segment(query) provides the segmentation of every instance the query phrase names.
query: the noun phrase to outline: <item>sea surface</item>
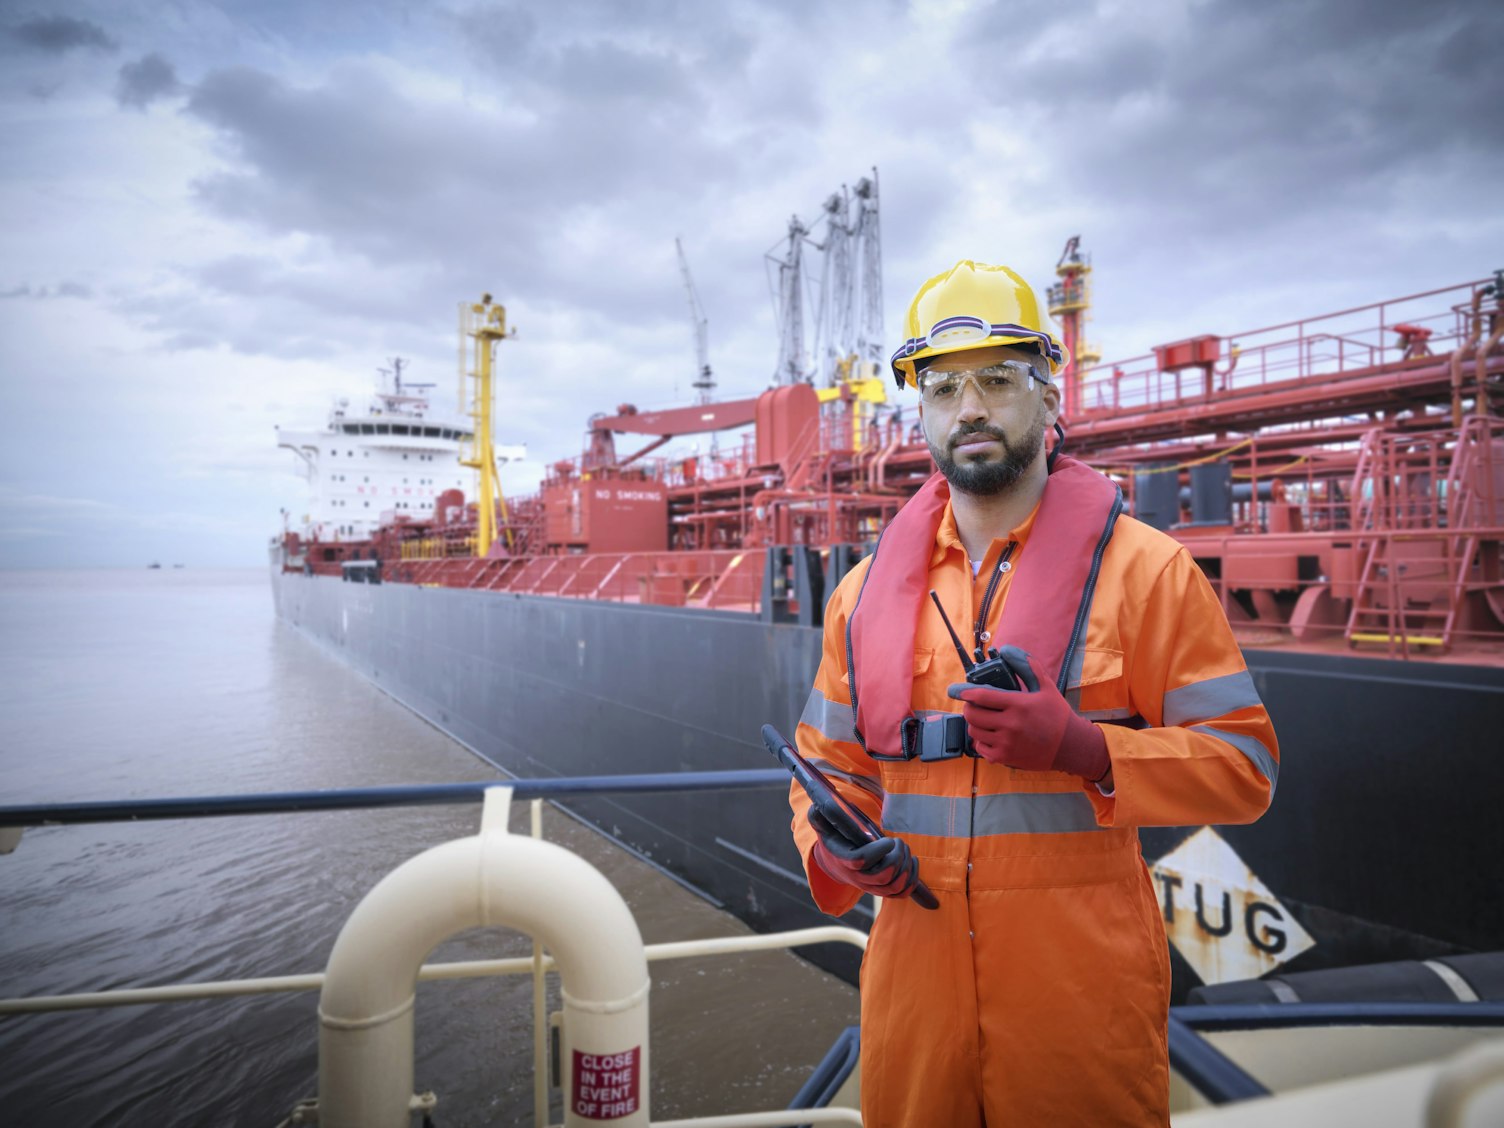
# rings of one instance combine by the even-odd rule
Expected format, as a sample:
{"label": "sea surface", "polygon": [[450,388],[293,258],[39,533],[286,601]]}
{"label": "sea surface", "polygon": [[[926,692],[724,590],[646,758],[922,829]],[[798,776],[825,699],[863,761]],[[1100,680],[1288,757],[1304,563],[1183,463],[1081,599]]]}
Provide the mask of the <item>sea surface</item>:
{"label": "sea surface", "polygon": [[[277,620],[265,571],[0,572],[0,803],[17,804],[436,783],[497,778],[495,770]],[[430,846],[477,832],[478,806],[51,827],[28,830],[14,853],[0,856],[0,998],[321,972],[337,932],[362,896],[388,871]],[[304,993],[0,1017],[0,1105],[6,1123],[68,1126],[277,1125],[317,1087],[317,994]],[[857,1021],[857,992],[791,955],[782,952],[652,964],[651,1095],[653,1119],[784,1107],[841,1030]],[[424,983],[418,991],[416,1088],[438,1093],[435,1128],[532,1123],[531,981],[515,978]],[[747,929],[555,808],[544,809],[545,836],[583,854],[620,888],[648,942],[746,933]],[[439,946],[430,962],[529,954],[529,939],[503,930],[471,930]],[[526,831],[526,804],[517,804],[512,826]]]}

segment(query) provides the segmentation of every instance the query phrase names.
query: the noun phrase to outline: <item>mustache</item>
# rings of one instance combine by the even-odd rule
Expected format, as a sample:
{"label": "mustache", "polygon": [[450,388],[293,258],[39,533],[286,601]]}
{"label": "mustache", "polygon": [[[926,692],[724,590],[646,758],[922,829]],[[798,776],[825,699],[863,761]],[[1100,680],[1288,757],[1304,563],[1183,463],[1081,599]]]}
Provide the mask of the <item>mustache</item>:
{"label": "mustache", "polygon": [[971,425],[963,425],[956,428],[947,439],[947,448],[952,450],[967,437],[978,434],[983,434],[998,441],[1007,449],[1012,449],[1003,431],[999,428],[982,423]]}

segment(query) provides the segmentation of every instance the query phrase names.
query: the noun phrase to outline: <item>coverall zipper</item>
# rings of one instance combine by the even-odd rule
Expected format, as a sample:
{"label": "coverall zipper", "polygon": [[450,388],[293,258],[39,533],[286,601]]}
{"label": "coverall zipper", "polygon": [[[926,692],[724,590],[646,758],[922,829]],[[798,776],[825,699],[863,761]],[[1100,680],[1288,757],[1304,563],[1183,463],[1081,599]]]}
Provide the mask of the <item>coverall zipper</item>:
{"label": "coverall zipper", "polygon": [[983,636],[991,603],[1000,584],[1001,578],[1011,568],[1010,559],[1018,543],[1010,540],[1004,547],[998,564],[988,582],[974,626],[974,649],[973,656],[977,662],[986,660],[986,651]]}

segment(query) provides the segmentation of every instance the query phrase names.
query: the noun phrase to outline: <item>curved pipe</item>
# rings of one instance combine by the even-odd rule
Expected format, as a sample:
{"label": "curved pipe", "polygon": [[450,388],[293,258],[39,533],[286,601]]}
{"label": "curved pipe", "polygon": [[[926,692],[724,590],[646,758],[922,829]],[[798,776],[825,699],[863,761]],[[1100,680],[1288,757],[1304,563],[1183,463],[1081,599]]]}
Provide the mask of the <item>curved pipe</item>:
{"label": "curved pipe", "polygon": [[1480,402],[1475,405],[1475,410],[1484,414],[1488,409],[1486,404],[1487,374],[1486,366],[1487,358],[1504,338],[1504,316],[1500,316],[1497,326],[1486,342],[1478,346],[1475,356],[1475,378]]}
{"label": "curved pipe", "polygon": [[1454,1056],[1438,1073],[1428,1094],[1425,1110],[1425,1125],[1429,1128],[1455,1128],[1471,1120],[1468,1114],[1472,1106],[1488,1104],[1497,1107],[1488,1097],[1489,1091],[1504,1084],[1504,1039],[1493,1039],[1470,1047]]}
{"label": "curved pipe", "polygon": [[887,491],[886,478],[887,464],[890,458],[901,442],[902,436],[899,428],[890,426],[888,438],[869,476],[869,490],[878,493]]}
{"label": "curved pipe", "polygon": [[566,1099],[565,1126],[608,1124],[644,1128],[648,1125],[648,974],[641,934],[619,893],[596,868],[559,846],[496,829],[431,848],[387,875],[357,906],[338,936],[330,956],[319,1005],[319,1123],[327,1128],[408,1128],[413,1082],[413,1011],[418,970],[431,948],[458,931],[479,926],[509,926],[535,936],[550,950],[560,971],[564,1009],[564,1093],[575,1094],[573,1052],[610,1058],[630,1053],[636,1077],[636,1108],[616,1117],[583,1116]]}

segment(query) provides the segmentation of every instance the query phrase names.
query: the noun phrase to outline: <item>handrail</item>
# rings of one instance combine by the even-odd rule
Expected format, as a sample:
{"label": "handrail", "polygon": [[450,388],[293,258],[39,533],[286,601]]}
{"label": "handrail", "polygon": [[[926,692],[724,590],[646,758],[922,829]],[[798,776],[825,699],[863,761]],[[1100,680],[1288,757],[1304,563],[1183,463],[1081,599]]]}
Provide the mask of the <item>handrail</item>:
{"label": "handrail", "polygon": [[481,804],[486,789],[510,785],[516,799],[552,799],[579,795],[771,788],[788,785],[788,773],[779,768],[746,770],[662,773],[484,781],[416,786],[167,798],[157,799],[0,806],[0,827],[25,827],[299,812],[443,805]]}
{"label": "handrail", "polygon": [[[517,841],[542,843],[542,796],[620,792],[708,790],[783,785],[788,777],[779,769],[759,771],[706,772],[520,781],[512,788],[503,781],[422,787],[157,800],[142,803],[68,804],[45,807],[0,809],[0,818],[26,818],[41,813],[57,816],[47,821],[89,822],[131,818],[201,817],[285,810],[331,809],[482,801],[485,805],[481,838],[452,842],[419,856],[418,863],[440,851],[487,841],[487,834],[505,826],[505,809],[520,792],[531,794],[532,838]],[[0,1000],[0,1016],[166,1003],[271,993],[318,990],[326,996],[336,983],[332,972]],[[544,974],[561,969],[534,936],[532,956],[426,965],[410,973],[415,981],[532,974],[534,982],[535,1120],[547,1120],[547,1041],[544,1017]],[[844,942],[864,951],[869,937],[857,928],[829,925],[774,933],[704,938],[645,946],[636,940],[639,963]],[[656,1123],[653,1128],[771,1128],[788,1125],[861,1124],[858,1110],[838,1108],[790,1108]],[[303,1115],[329,1097],[331,1111],[346,1110],[345,1074],[327,1062],[326,997],[320,1004],[320,1101],[301,1101],[284,1125],[306,1122]],[[410,1017],[403,1019],[392,1041],[411,1041]],[[4,838],[19,838],[21,828],[0,822]],[[433,1094],[413,1098],[412,1108],[431,1108]],[[412,1083],[399,1077],[395,1087],[405,1091]],[[347,923],[335,954],[351,929]],[[637,1041],[645,1046],[645,1027]],[[644,981],[642,1000],[651,981]],[[564,994],[567,1013],[571,996]]]}
{"label": "handrail", "polygon": [[[321,991],[325,975],[318,972],[248,979],[212,981],[56,995],[0,999],[0,1016],[169,1003],[255,995]],[[648,963],[672,960],[801,947],[825,943],[846,943],[864,951],[869,937],[860,930],[844,926],[828,925],[780,932],[706,938],[646,945]],[[481,978],[532,973],[535,967],[532,956],[424,964],[417,975],[420,982]],[[543,957],[543,971],[555,970],[552,956]]]}
{"label": "handrail", "polygon": [[1205,1039],[1198,1032],[1172,1013],[1168,1021],[1167,1035],[1169,1058],[1173,1069],[1198,1092],[1216,1105],[1269,1096],[1271,1090]]}

